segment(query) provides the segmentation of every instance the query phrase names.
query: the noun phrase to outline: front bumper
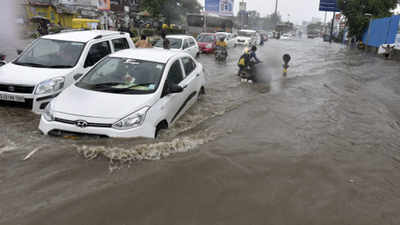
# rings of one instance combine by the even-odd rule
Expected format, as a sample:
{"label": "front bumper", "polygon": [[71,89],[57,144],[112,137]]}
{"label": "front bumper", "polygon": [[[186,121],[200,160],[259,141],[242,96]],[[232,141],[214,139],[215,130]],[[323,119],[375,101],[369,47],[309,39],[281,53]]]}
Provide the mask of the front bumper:
{"label": "front bumper", "polygon": [[[130,138],[139,137],[150,138],[154,138],[155,134],[155,127],[145,123],[139,127],[127,130],[121,130],[115,129],[111,127],[96,127],[88,126],[83,128],[79,127],[75,124],[65,123],[66,122],[49,121],[45,120],[42,115],[40,120],[39,129],[42,132],[46,135],[53,131],[69,132],[94,135],[98,135],[116,138]],[[69,121],[73,121],[70,118]]]}
{"label": "front bumper", "polygon": [[213,53],[214,52],[214,48],[200,48],[200,51],[203,53]]}
{"label": "front bumper", "polygon": [[[25,94],[9,92],[4,92],[0,91],[0,94],[2,94],[20,97],[25,99],[25,103],[18,103],[16,104],[24,105],[27,107],[31,108],[32,111],[37,114],[41,114],[44,110],[48,103],[60,93],[60,92],[53,94],[37,95],[33,94]],[[7,103],[15,103],[11,101]]]}

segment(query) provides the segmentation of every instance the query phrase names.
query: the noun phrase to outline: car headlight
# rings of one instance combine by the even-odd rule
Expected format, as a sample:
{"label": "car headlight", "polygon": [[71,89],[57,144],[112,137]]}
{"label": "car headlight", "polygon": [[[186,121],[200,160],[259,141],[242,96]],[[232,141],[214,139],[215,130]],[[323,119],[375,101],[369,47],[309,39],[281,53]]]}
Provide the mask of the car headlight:
{"label": "car headlight", "polygon": [[56,92],[60,90],[64,87],[65,78],[63,77],[57,77],[55,78],[54,78],[41,82],[36,89],[35,94],[47,94]]}
{"label": "car headlight", "polygon": [[212,48],[212,44],[207,44],[206,48]]}
{"label": "car headlight", "polygon": [[142,125],[145,119],[147,112],[150,108],[151,107],[145,107],[125,117],[114,124],[113,125],[112,127],[116,129],[123,130],[131,129],[134,128],[138,127]]}
{"label": "car headlight", "polygon": [[52,108],[52,106],[51,101],[46,107],[42,115],[45,120],[50,122],[54,120],[54,114]]}

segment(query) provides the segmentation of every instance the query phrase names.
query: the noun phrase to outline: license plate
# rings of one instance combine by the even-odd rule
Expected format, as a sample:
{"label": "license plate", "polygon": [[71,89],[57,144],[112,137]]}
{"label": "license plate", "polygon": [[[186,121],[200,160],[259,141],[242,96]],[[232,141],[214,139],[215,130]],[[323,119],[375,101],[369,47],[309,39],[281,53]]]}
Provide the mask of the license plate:
{"label": "license plate", "polygon": [[0,94],[0,100],[8,101],[17,102],[25,102],[25,99],[23,97],[10,95],[4,94]]}

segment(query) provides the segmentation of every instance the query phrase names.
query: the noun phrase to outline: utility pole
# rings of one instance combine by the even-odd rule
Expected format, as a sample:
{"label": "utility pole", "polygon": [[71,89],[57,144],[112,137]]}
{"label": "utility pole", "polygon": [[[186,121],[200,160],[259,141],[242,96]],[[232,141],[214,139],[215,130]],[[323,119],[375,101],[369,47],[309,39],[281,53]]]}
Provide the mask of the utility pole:
{"label": "utility pole", "polygon": [[278,8],[278,0],[276,0],[275,13],[276,17],[277,16]]}

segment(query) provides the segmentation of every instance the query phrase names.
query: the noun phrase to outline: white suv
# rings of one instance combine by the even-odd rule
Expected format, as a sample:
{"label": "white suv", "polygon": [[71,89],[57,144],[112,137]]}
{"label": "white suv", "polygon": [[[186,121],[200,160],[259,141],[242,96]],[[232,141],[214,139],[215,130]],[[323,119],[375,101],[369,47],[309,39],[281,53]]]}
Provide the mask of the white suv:
{"label": "white suv", "polygon": [[61,92],[65,88],[72,84],[95,64],[100,60],[111,53],[130,48],[134,48],[134,44],[130,38],[129,34],[112,31],[107,31],[96,30],[92,31],[76,31],[44,36],[35,40],[12,62],[0,67],[0,104],[10,102],[16,102],[23,103],[31,107],[33,112],[39,114],[43,112],[49,102]]}

